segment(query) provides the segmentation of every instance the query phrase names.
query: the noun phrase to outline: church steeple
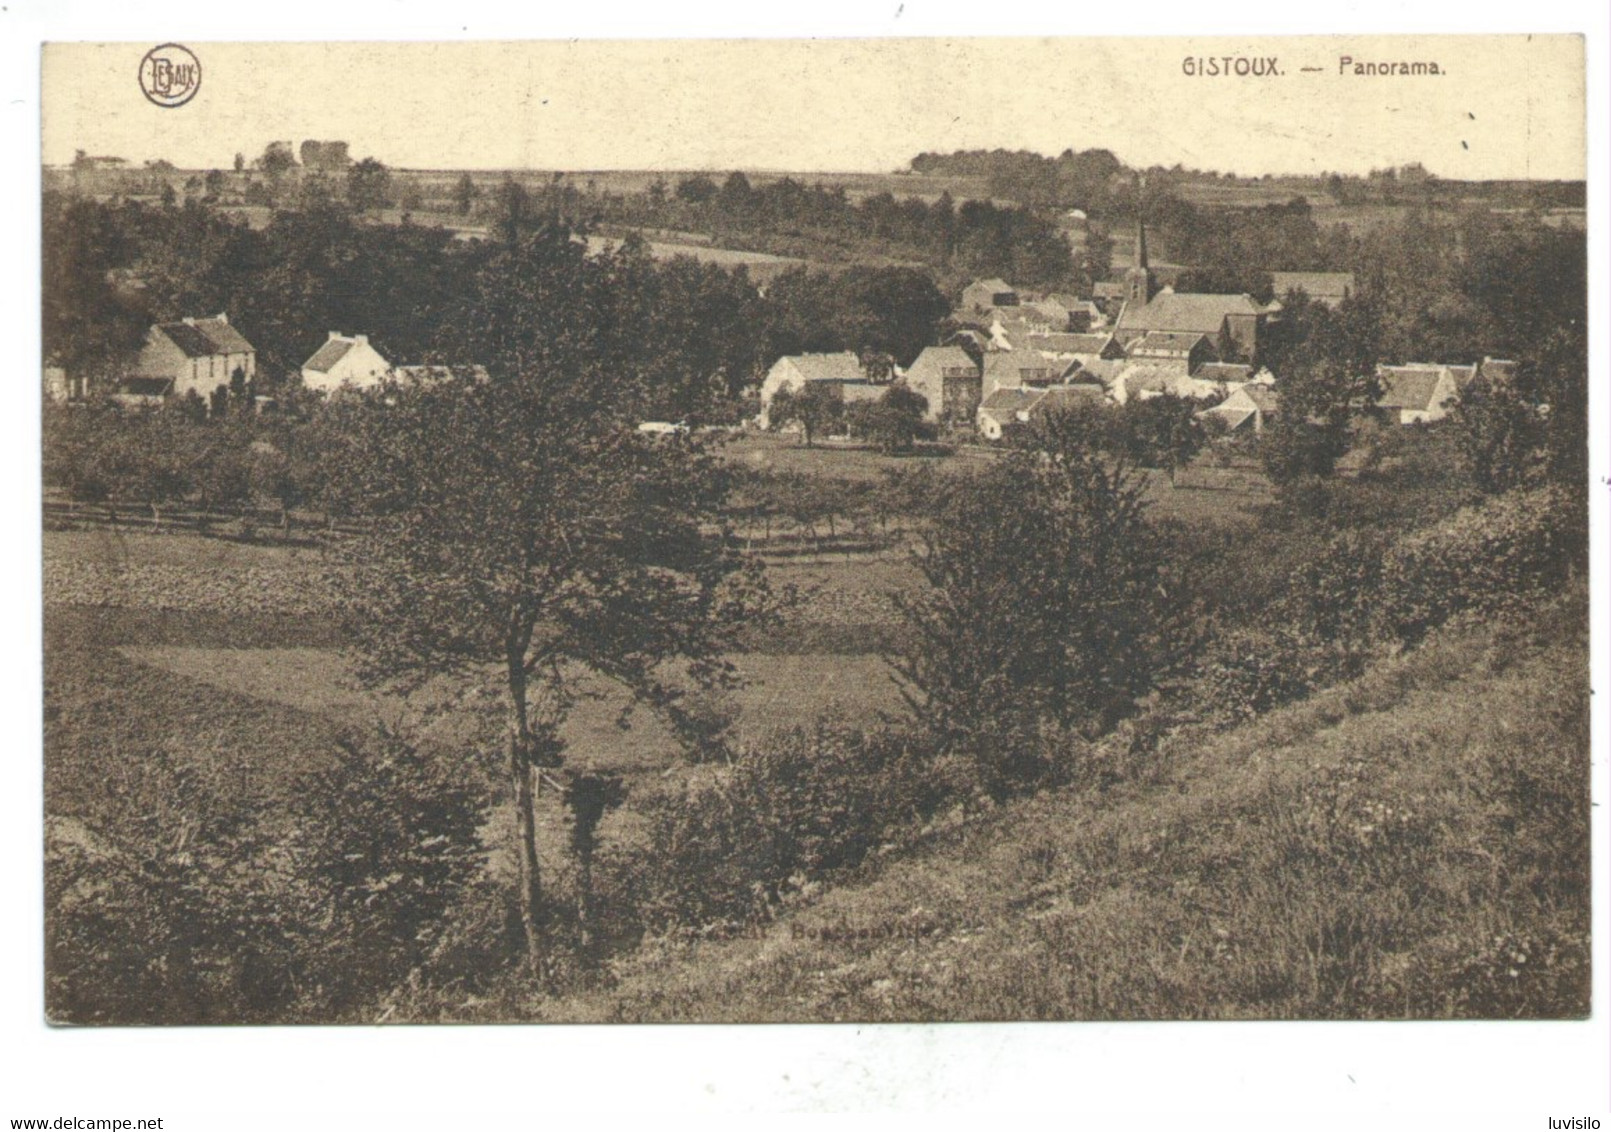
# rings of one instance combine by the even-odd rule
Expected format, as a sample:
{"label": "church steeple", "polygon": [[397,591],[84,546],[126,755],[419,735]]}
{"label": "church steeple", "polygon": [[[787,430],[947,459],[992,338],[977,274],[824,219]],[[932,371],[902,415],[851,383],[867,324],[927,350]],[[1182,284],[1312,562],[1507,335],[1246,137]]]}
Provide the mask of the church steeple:
{"label": "church steeple", "polygon": [[1140,218],[1138,201],[1138,209],[1135,264],[1126,274],[1126,302],[1137,308],[1147,305],[1157,292],[1156,281],[1149,264],[1144,221]]}

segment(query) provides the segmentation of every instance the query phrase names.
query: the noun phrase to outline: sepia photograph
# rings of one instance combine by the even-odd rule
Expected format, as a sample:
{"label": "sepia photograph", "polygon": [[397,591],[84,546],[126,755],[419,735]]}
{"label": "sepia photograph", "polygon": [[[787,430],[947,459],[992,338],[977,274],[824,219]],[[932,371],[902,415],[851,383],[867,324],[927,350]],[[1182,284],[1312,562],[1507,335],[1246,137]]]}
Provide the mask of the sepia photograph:
{"label": "sepia photograph", "polygon": [[1589,43],[1582,34],[698,37],[227,40],[158,30],[148,37],[58,38],[39,44],[38,336],[43,950],[31,974],[47,1028],[707,1023],[1585,1022],[1595,987],[1590,720]]}

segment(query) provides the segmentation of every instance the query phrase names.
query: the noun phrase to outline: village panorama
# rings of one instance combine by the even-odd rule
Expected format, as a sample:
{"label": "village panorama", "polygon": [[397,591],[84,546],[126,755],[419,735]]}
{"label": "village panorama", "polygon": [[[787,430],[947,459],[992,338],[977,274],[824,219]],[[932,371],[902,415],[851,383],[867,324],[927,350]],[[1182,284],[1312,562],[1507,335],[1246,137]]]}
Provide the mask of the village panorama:
{"label": "village panorama", "polygon": [[1443,180],[1418,164],[1292,177],[1130,163],[1106,149],[925,151],[889,173],[401,169],[338,140],[254,141],[206,169],[92,150],[42,172],[46,1009],[60,1023],[1476,1018],[1571,1018],[1590,1007],[1584,184]]}

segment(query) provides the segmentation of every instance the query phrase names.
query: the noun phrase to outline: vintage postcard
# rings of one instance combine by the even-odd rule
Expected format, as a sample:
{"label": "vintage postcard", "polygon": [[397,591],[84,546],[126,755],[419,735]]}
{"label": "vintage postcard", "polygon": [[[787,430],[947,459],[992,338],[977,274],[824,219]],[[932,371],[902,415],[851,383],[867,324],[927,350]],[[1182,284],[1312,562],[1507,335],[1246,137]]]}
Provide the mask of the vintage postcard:
{"label": "vintage postcard", "polygon": [[1230,38],[946,38],[468,42],[47,42],[41,59],[45,1005],[54,1024],[1583,1019],[1591,999],[1585,41],[1574,35]]}

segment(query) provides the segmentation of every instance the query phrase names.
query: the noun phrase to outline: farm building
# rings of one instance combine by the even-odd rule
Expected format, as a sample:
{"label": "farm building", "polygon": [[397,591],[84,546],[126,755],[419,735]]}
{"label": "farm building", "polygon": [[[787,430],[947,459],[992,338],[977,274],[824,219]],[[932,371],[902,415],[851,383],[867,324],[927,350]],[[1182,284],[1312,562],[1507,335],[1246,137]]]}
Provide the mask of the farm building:
{"label": "farm building", "polygon": [[1000,278],[989,278],[971,283],[963,289],[961,307],[963,311],[978,314],[987,314],[1000,307],[1017,307],[1021,301],[1017,290]]}
{"label": "farm building", "polygon": [[987,398],[997,389],[1050,385],[1058,380],[1067,366],[1032,350],[1022,349],[1012,351],[992,353],[986,356],[982,375],[982,395]]}
{"label": "farm building", "polygon": [[1384,390],[1376,405],[1399,424],[1427,423],[1443,419],[1448,415],[1451,406],[1459,399],[1460,387],[1450,366],[1431,364],[1413,364],[1398,366],[1379,366],[1376,372]]}
{"label": "farm building", "polygon": [[1227,353],[1255,358],[1268,311],[1246,294],[1179,293],[1165,287],[1144,305],[1128,300],[1119,316],[1114,335],[1128,347],[1132,342],[1155,332],[1204,335],[1214,344],[1220,361],[1235,361]]}
{"label": "farm building", "polygon": [[1217,361],[1217,354],[1214,346],[1206,334],[1187,332],[1153,331],[1131,341],[1128,346],[1127,355],[1134,362],[1159,366],[1170,366],[1185,374],[1191,374],[1210,361]]}
{"label": "farm building", "polygon": [[1275,300],[1283,300],[1290,292],[1301,291],[1313,302],[1327,307],[1334,308],[1354,293],[1355,281],[1352,273],[1329,272],[1271,272]]}
{"label": "farm building", "polygon": [[1106,401],[1106,392],[1100,384],[1073,384],[1036,388],[1002,388],[987,396],[978,409],[977,421],[980,434],[987,440],[999,440],[1037,420],[1064,410],[1078,403],[1102,403]]}
{"label": "farm building", "polygon": [[1200,412],[1197,416],[1205,418],[1216,417],[1225,422],[1228,432],[1246,429],[1258,434],[1279,411],[1279,396],[1270,385],[1259,383],[1249,383],[1232,392],[1223,402]]}
{"label": "farm building", "polygon": [[391,368],[391,363],[371,345],[366,335],[345,336],[331,330],[327,340],[302,366],[301,375],[306,388],[330,393],[346,384],[359,389],[372,387],[380,383]]}
{"label": "farm building", "polygon": [[838,353],[805,354],[780,357],[763,380],[760,391],[761,409],[756,422],[763,430],[770,427],[769,410],[773,399],[782,389],[797,392],[809,384],[830,383],[842,399],[848,402],[874,400],[882,396],[889,386],[890,380],[875,381],[870,379],[861,361],[856,354],[846,351]]}
{"label": "farm building", "polygon": [[208,398],[218,386],[229,386],[238,371],[244,381],[252,381],[256,372],[255,348],[230,324],[226,313],[210,318],[185,318],[179,321],[154,325],[148,332],[146,341],[129,372],[119,381],[114,397],[127,402],[159,401],[167,397],[181,397],[191,392]]}
{"label": "farm building", "polygon": [[905,372],[904,379],[909,388],[925,397],[928,403],[927,419],[936,422],[972,421],[981,399],[981,369],[961,346],[927,347]]}

